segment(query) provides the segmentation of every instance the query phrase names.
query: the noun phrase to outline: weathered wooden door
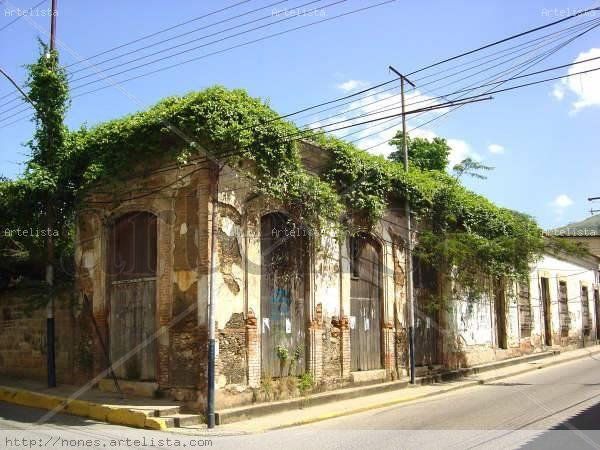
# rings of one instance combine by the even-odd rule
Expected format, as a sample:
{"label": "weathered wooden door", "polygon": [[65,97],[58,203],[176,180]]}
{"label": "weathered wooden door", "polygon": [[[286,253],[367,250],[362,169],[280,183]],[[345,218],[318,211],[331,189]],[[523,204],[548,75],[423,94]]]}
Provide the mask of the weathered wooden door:
{"label": "weathered wooden door", "polygon": [[419,257],[413,256],[413,278],[414,288],[415,326],[414,330],[415,338],[415,366],[430,366],[438,363],[439,315],[437,309],[432,301],[435,297],[437,293],[437,273],[431,265],[425,264]]}
{"label": "weathered wooden door", "polygon": [[563,281],[560,281],[559,284],[558,301],[559,317],[560,333],[561,337],[568,337],[570,325],[570,319],[568,309],[568,298],[567,283]]}
{"label": "weathered wooden door", "polygon": [[382,367],[381,354],[381,249],[378,243],[372,238],[366,235],[357,235],[350,239],[351,272],[350,313],[350,327],[351,371],[378,369]]}
{"label": "weathered wooden door", "polygon": [[109,265],[109,344],[111,360],[115,374],[118,378],[137,380],[156,380],[156,342],[153,336],[156,330],[156,278],[157,256],[157,221],[155,215],[145,212],[135,212],[121,216],[113,225],[110,232]]}
{"label": "weathered wooden door", "polygon": [[[307,241],[304,230],[291,223],[285,215],[278,213],[270,213],[261,218],[261,255],[262,260],[261,273],[261,364],[263,376],[269,377],[289,374],[291,368],[292,374],[301,375],[305,369],[305,322],[304,318],[305,304],[305,288],[304,277],[307,264]],[[282,354],[278,355],[278,351],[287,353],[287,359],[282,367]]]}

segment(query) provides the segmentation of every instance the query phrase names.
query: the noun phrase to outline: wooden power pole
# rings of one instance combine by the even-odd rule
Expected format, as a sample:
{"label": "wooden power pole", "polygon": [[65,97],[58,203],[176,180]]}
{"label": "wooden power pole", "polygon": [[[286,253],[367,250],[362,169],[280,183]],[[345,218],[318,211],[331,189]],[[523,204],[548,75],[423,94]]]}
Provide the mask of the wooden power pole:
{"label": "wooden power pole", "polygon": [[[50,288],[51,293],[47,308],[47,377],[48,387],[56,387],[55,341],[55,320],[54,316],[55,310],[55,305],[54,294]],[[46,270],[45,279],[47,284],[51,287],[54,285],[54,242],[51,231],[54,227],[55,223],[53,199],[48,194],[46,209],[46,216],[48,227],[48,231],[46,239]],[[50,43],[49,49],[51,53],[55,50],[56,28],[57,4],[57,0],[52,0],[51,9],[51,20]],[[52,145],[52,140],[50,135],[48,154],[48,159],[51,159]]]}
{"label": "wooden power pole", "polygon": [[[410,372],[410,383],[415,385],[415,337],[414,333],[415,317],[415,311],[413,285],[412,252],[413,247],[412,238],[411,213],[410,204],[407,193],[405,201],[405,212],[407,224],[406,272],[407,274],[407,299],[409,307],[409,350]],[[390,65],[389,69],[395,73],[400,78],[401,94],[402,128],[403,137],[402,141],[404,158],[404,168],[407,174],[409,169],[408,148],[408,143],[406,127],[405,100],[405,82],[409,84],[414,88],[415,86],[409,79],[400,73]]]}

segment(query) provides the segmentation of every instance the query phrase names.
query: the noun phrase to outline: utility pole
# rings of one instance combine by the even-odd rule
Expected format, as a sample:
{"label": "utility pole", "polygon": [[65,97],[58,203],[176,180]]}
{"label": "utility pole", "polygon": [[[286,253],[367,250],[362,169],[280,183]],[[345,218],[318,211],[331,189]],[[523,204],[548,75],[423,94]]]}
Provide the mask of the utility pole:
{"label": "utility pole", "polygon": [[[47,377],[48,387],[56,387],[55,343],[55,321],[54,317],[55,307],[54,294],[50,288],[50,300],[47,306]],[[47,217],[48,231],[46,239],[47,256],[45,280],[51,289],[54,284],[54,243],[51,230],[54,226],[54,206],[51,198],[48,198],[46,213]],[[50,43],[49,49],[51,53],[55,50],[56,26],[57,0],[52,0],[51,9],[51,20]],[[52,151],[52,138],[50,135],[49,144],[49,157]]]}
{"label": "utility pole", "polygon": [[[589,196],[588,201],[592,202],[596,200],[600,200],[600,196],[596,197],[590,197]],[[600,212],[600,210],[599,209],[595,209],[591,208],[590,210],[590,214],[593,215],[596,213]]]}
{"label": "utility pole", "polygon": [[215,428],[215,374],[216,352],[216,279],[216,263],[218,222],[218,200],[220,168],[219,164],[215,162],[211,164],[212,194],[211,202],[210,265],[210,271],[208,315],[209,327],[207,385],[207,424],[208,428]]}
{"label": "utility pole", "polygon": [[[410,372],[410,383],[415,385],[415,340],[414,333],[415,315],[414,294],[413,289],[412,250],[413,246],[412,241],[411,212],[410,205],[407,192],[405,203],[405,212],[407,224],[407,238],[406,261],[407,285],[407,298],[409,306],[409,350]],[[404,157],[404,168],[407,173],[409,169],[408,150],[408,143],[406,127],[405,100],[405,81],[414,88],[416,87],[409,79],[400,73],[390,65],[389,69],[393,72],[400,78],[401,94],[402,128],[403,137],[402,141]]]}

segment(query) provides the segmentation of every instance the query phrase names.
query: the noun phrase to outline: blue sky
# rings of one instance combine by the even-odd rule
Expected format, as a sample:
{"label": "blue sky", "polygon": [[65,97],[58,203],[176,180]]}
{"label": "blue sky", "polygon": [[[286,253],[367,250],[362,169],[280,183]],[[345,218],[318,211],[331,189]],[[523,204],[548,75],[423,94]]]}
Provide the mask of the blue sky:
{"label": "blue sky", "polygon": [[[407,73],[431,63],[521,31],[556,20],[571,11],[597,5],[587,1],[530,0],[526,2],[510,1],[398,1],[192,62],[173,69],[73,99],[67,125],[77,127],[84,123],[90,125],[145,108],[164,97],[219,84],[232,88],[245,88],[250,94],[267,100],[280,113],[290,112],[389,79],[388,64]],[[415,135],[447,137],[453,148],[453,161],[470,155],[495,168],[485,180],[467,179],[466,184],[499,204],[534,215],[543,227],[552,227],[589,216],[589,195],[600,195],[598,176],[600,169],[600,78],[595,74],[574,77],[568,82],[552,82],[495,96],[492,101],[469,105],[415,131]],[[58,36],[62,62],[68,64],[139,37],[239,2],[235,1],[112,1],[60,0],[58,19]],[[315,2],[299,15],[295,7],[309,1],[275,1],[250,0],[229,10],[97,58],[95,64],[104,59],[263,6],[263,11],[189,35],[184,39],[191,39],[266,15],[297,15],[286,22],[193,51],[168,61],[115,77],[116,81],[156,68],[283,30],[377,3],[373,0],[350,0],[324,8],[335,0]],[[0,32],[0,65],[22,83],[26,77],[23,66],[37,58],[37,37],[47,40],[49,0]],[[0,173],[13,178],[22,171],[27,149],[21,145],[32,136],[32,125],[25,119],[0,129]],[[530,70],[534,70],[572,62],[577,58],[600,56],[600,27],[584,35]],[[16,18],[16,8],[30,8],[38,1],[4,0],[0,14],[0,29]],[[82,64],[72,68],[87,68],[74,76],[91,75],[75,84],[99,80],[93,71],[117,65],[109,74],[134,66],[124,64],[132,55],[91,69]],[[374,107],[364,104],[377,99],[384,106],[393,104],[392,92],[348,105],[366,113]],[[432,84],[435,94],[421,90],[410,94],[414,102],[467,85],[468,80],[444,89]],[[0,107],[0,128],[25,114],[14,114],[23,107],[1,113],[16,103]],[[386,140],[394,128],[356,142],[365,148]],[[182,42],[182,38],[135,55],[138,56]],[[0,81],[0,97],[11,92],[11,86],[4,80]],[[303,122],[320,120],[335,110],[298,121]],[[390,149],[386,144],[369,150],[386,154]],[[418,125],[428,117],[409,120],[409,128]],[[377,127],[352,136],[356,138],[379,131]],[[73,94],[104,85],[102,80]],[[600,63],[589,63],[585,68],[599,67]],[[436,68],[415,77],[436,73]],[[594,18],[590,16],[563,27]],[[567,73],[566,68],[550,75]]]}

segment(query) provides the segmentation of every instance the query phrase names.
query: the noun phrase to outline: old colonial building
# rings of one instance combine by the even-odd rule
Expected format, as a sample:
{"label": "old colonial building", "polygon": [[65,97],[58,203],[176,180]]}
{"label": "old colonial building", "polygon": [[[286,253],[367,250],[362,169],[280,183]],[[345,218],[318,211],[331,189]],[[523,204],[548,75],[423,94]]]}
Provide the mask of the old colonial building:
{"label": "old colonial building", "polygon": [[[219,408],[255,401],[262,381],[288,375],[311,374],[315,382],[328,389],[364,382],[382,382],[408,376],[408,362],[405,254],[406,232],[405,216],[391,207],[376,225],[342,241],[329,234],[316,234],[292,221],[283,207],[277,202],[256,194],[246,174],[226,165],[218,177],[218,207],[213,217],[211,196],[217,187],[217,178],[209,165],[189,165],[182,168],[159,164],[108,190],[102,186],[90,192],[78,213],[76,262],[78,269],[77,293],[92,301],[94,318],[105,335],[94,337],[93,365],[97,373],[107,366],[100,339],[106,340],[115,373],[125,383],[144,385],[147,392],[160,392],[202,410],[206,393],[208,309],[211,257],[215,257],[216,321],[218,333],[217,358],[217,404]],[[416,361],[418,376],[431,371],[462,367],[554,348],[579,346],[598,339],[598,259],[545,256],[532,270],[529,283],[488,282],[477,299],[463,297],[459,286],[439,284],[441,279],[432,268],[414,259]],[[316,173],[326,155],[313,145],[303,144],[303,164]],[[210,252],[212,218],[216,217],[216,253]],[[442,305],[432,305],[431,296],[446,297],[451,298]]]}
{"label": "old colonial building", "polygon": [[[215,259],[216,319],[218,331],[217,363],[218,405],[252,401],[252,388],[260,388],[261,378],[310,372],[316,382],[332,387],[354,381],[380,381],[406,375],[405,222],[403,217],[392,210],[372,229],[341,243],[331,235],[315,235],[291,221],[281,206],[253,193],[251,184],[245,176],[225,166],[219,177],[219,184]],[[156,170],[125,182],[117,194],[99,191],[90,194],[78,215],[76,261],[78,268],[78,290],[93,302],[94,317],[105,333],[117,377],[142,382],[180,399],[203,404],[206,389],[207,343],[211,222],[212,214],[211,194],[216,185],[208,167],[184,169]],[[96,342],[94,362],[97,372],[106,366],[100,342]],[[170,186],[155,194],[152,186]],[[307,146],[305,155],[316,150]],[[153,192],[148,196],[133,192]]]}
{"label": "old colonial building", "polygon": [[[421,207],[413,242],[428,234],[435,247],[445,232],[430,232],[442,227],[469,237],[460,245],[473,263],[468,277],[461,277],[457,267],[435,270],[424,254],[412,258],[416,376],[549,350],[571,348],[597,341],[599,329],[598,257],[545,256],[532,267],[529,279],[483,278],[477,251],[493,252],[507,272],[518,259],[523,273],[531,256],[542,247],[536,224],[466,190],[444,172],[421,170],[406,174],[401,165],[372,156],[341,142],[320,146],[300,139],[288,140],[299,132],[262,103],[243,92],[216,87],[180,98],[169,98],[145,112],[69,135],[69,150],[64,152],[64,184],[77,187],[78,198],[72,203],[75,229],[75,286],[68,286],[56,308],[58,382],[83,383],[94,379],[102,389],[110,388],[113,373],[123,390],[180,400],[196,411],[205,411],[209,360],[208,339],[212,324],[216,324],[216,408],[295,396],[312,386],[319,390],[401,379],[409,375],[408,325],[412,316],[407,299],[407,226],[404,203],[407,191]],[[44,304],[25,301],[30,294],[14,289],[3,296],[2,325],[0,332],[0,373],[44,378],[46,353]],[[236,156],[215,161],[213,154]],[[214,321],[208,318],[211,299]]]}

